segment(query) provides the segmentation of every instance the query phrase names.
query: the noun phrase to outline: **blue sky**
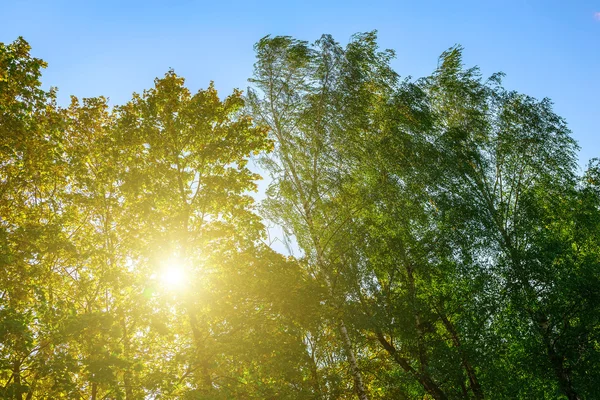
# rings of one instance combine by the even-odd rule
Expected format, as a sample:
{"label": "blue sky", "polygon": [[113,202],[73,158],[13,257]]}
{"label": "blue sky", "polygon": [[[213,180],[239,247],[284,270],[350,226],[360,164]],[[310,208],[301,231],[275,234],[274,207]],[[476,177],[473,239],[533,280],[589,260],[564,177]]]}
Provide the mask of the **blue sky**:
{"label": "blue sky", "polygon": [[397,50],[395,68],[403,76],[419,77],[430,73],[435,67],[439,54],[456,43],[465,46],[465,60],[468,65],[479,65],[486,76],[498,70],[506,73],[505,86],[538,97],[549,97],[554,101],[556,113],[566,118],[581,148],[580,165],[586,165],[588,158],[600,156],[600,15],[600,0],[544,1],[353,1],[197,1],[50,1],[0,0],[0,42],[10,42],[21,34],[33,47],[32,53],[50,63],[44,74],[44,85],[59,87],[59,100],[64,103],[72,93],[80,97],[106,95],[113,104],[124,103],[133,92],[152,86],[153,79],[171,68],[184,77],[192,91],[205,86],[212,79],[223,96],[234,87],[245,88],[254,63],[253,44],[264,35],[289,35],[312,41],[324,33],[330,33],[344,44],[353,33],[378,29],[381,47]]}

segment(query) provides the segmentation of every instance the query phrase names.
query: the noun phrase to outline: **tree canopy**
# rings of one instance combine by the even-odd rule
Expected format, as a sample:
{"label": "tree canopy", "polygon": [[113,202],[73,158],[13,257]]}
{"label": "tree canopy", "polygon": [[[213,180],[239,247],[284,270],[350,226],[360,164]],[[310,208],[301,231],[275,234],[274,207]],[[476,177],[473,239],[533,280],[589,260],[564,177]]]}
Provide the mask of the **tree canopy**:
{"label": "tree canopy", "polygon": [[[79,99],[73,96],[69,105],[58,105],[55,89],[44,90],[40,81],[45,62],[31,55],[29,44],[21,38],[0,47],[0,397],[10,399],[478,399],[593,399],[599,396],[600,327],[600,161],[593,159],[583,174],[577,173],[577,146],[565,121],[554,113],[550,99],[538,99],[502,87],[502,73],[485,78],[476,67],[465,67],[459,45],[443,53],[433,74],[419,79],[403,78],[390,66],[395,52],[378,48],[376,32],[356,33],[345,47],[326,34],[313,43],[286,36],[266,36],[255,44],[256,61],[248,90],[220,98],[213,84],[193,94],[172,69],[125,104],[111,106],[105,97]],[[268,246],[266,223],[279,225],[299,256],[282,255]],[[254,203],[260,173],[269,184],[263,201]]]}

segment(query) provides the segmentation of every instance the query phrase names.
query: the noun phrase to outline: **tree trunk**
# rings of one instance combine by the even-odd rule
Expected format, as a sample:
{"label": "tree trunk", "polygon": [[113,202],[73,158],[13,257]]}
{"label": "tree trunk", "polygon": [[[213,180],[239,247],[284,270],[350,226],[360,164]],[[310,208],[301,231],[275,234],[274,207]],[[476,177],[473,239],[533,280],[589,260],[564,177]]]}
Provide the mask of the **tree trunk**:
{"label": "tree trunk", "polygon": [[581,400],[581,399],[576,392],[573,387],[571,381],[570,373],[564,366],[564,358],[557,354],[554,349],[551,345],[547,345],[548,355],[553,366],[561,391],[566,395],[569,400]]}
{"label": "tree trunk", "polygon": [[474,395],[476,400],[483,400],[484,398],[483,392],[481,387],[476,376],[475,370],[468,361],[466,355],[465,355],[460,342],[458,334],[453,325],[443,313],[439,312],[438,314],[440,317],[444,325],[450,334],[452,338],[452,342],[457,349],[459,353],[463,367],[468,376],[470,387]]}
{"label": "tree trunk", "polygon": [[353,378],[355,391],[357,395],[360,400],[368,400],[368,396],[365,389],[361,374],[354,352],[352,348],[352,344],[347,330],[344,322],[340,320],[339,327],[340,333],[345,350],[347,354],[348,360],[350,364]]}
{"label": "tree trunk", "polygon": [[97,384],[98,383],[94,382],[92,384],[92,389],[91,400],[96,400],[97,398],[97,393],[98,387],[97,389]]}
{"label": "tree trunk", "polygon": [[407,372],[414,376],[427,392],[436,400],[448,400],[447,396],[426,372],[420,372],[411,367],[408,361],[399,355],[394,345],[386,340],[381,331],[376,331],[377,338],[384,348],[401,367]]}
{"label": "tree trunk", "polygon": [[[133,394],[132,379],[132,375],[128,366],[124,372],[123,381],[124,379],[125,395],[125,400],[134,400]],[[124,354],[126,359],[128,359],[130,355],[130,344],[128,334],[126,321],[124,319],[122,322],[123,332]]]}
{"label": "tree trunk", "polygon": [[573,387],[570,372],[564,365],[565,357],[557,352],[549,333],[549,323],[548,318],[544,315],[539,315],[535,317],[538,324],[538,329],[543,338],[547,354],[556,376],[560,389],[569,400],[581,400],[581,399]]}
{"label": "tree trunk", "polygon": [[15,395],[15,399],[20,400],[22,400],[21,385],[21,381],[20,370],[21,366],[19,362],[16,360],[13,364],[13,374],[15,386],[17,387],[17,391]]}

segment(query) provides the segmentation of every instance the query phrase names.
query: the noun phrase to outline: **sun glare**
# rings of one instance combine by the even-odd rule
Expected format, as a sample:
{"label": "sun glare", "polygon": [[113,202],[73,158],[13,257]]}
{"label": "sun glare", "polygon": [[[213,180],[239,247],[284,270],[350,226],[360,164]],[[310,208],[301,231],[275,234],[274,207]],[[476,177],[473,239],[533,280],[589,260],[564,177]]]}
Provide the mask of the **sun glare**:
{"label": "sun glare", "polygon": [[186,282],[187,276],[185,267],[181,260],[176,259],[172,259],[165,262],[161,271],[160,275],[160,279],[165,286],[173,288],[176,288],[184,286]]}

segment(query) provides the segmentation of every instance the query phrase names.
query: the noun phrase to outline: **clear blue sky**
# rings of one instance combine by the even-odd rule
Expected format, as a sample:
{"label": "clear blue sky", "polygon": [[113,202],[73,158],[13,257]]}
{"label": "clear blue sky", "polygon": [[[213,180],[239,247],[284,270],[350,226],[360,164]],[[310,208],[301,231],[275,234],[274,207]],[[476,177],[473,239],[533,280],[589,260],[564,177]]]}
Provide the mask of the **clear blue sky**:
{"label": "clear blue sky", "polygon": [[154,78],[162,75],[171,67],[186,79],[192,91],[205,86],[213,79],[222,96],[235,87],[246,88],[254,60],[253,44],[264,35],[289,35],[312,41],[324,33],[330,33],[344,44],[353,33],[378,29],[381,47],[397,50],[396,70],[403,76],[420,77],[435,69],[438,54],[456,43],[464,45],[466,64],[480,66],[484,74],[500,71],[506,72],[505,86],[538,97],[550,97],[554,102],[557,113],[566,118],[581,148],[580,164],[585,165],[588,159],[600,155],[600,16],[600,0],[522,1],[353,1],[214,1],[62,1],[0,0],[0,42],[10,42],[20,35],[33,45],[33,54],[46,60],[50,64],[44,75],[44,85],[59,87],[59,100],[64,103],[71,93],[80,97],[106,95],[114,105],[126,101],[133,91],[140,91],[151,86]]}

